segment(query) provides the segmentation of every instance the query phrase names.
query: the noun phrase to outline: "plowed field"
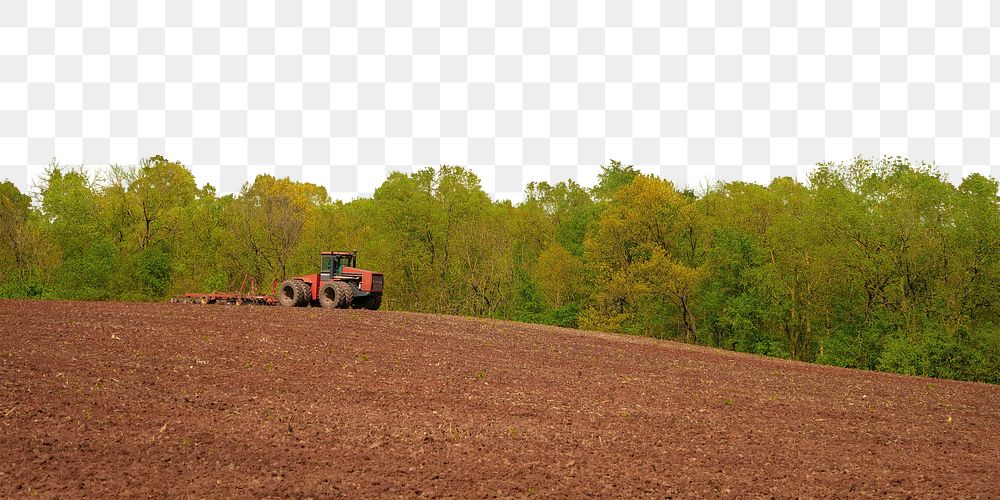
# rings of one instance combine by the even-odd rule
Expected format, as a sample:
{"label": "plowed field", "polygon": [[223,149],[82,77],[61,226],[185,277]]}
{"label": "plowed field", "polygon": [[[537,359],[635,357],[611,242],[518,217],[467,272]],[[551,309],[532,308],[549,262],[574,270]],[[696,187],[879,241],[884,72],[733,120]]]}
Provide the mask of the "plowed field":
{"label": "plowed field", "polygon": [[314,496],[618,496],[719,495],[1000,497],[1000,387],[848,370],[731,353],[663,341],[511,323],[408,313],[239,306],[113,303],[0,301],[0,496]]}

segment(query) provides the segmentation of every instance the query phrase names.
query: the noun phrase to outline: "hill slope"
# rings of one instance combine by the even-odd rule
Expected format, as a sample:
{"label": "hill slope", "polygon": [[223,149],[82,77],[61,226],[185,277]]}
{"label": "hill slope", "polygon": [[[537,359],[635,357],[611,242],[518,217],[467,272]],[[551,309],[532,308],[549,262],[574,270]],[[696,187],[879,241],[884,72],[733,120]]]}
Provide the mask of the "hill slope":
{"label": "hill slope", "polygon": [[712,350],[670,342],[511,323],[409,313],[161,304],[0,301],[0,450],[0,497],[30,493],[100,496],[111,494],[227,495],[512,495],[532,494],[625,496],[682,493],[704,496],[744,492],[787,495],[872,494],[885,495],[998,496],[1000,387],[846,370]]}

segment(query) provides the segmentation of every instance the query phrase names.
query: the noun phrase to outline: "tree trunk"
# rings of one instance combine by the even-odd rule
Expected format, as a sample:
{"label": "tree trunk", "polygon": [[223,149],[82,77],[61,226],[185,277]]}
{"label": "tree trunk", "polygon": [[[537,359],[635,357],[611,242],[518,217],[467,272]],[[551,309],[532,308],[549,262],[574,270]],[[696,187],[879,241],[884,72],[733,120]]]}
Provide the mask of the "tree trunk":
{"label": "tree trunk", "polygon": [[687,342],[694,343],[697,339],[697,334],[695,320],[693,313],[689,309],[687,301],[687,297],[680,297],[681,310],[683,323],[685,328],[685,337]]}

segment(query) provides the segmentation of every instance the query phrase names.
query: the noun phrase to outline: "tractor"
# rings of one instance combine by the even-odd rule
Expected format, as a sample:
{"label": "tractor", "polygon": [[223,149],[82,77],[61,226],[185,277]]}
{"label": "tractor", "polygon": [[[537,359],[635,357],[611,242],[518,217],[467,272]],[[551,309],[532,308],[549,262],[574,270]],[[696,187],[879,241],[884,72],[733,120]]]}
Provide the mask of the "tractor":
{"label": "tractor", "polygon": [[360,308],[376,310],[381,306],[384,281],[383,273],[356,268],[357,251],[321,251],[321,267],[319,273],[293,277],[281,283],[277,290],[277,298],[280,305],[291,307],[320,306],[327,308]]}

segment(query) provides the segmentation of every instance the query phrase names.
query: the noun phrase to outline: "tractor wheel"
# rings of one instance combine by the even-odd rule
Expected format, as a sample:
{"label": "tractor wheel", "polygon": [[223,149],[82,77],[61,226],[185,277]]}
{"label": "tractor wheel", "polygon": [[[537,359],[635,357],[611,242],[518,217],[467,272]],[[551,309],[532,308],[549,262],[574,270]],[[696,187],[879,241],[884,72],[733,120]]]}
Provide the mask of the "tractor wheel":
{"label": "tractor wheel", "polygon": [[328,283],[322,287],[319,296],[320,305],[324,308],[336,308],[339,302],[338,299],[338,290],[334,283]]}
{"label": "tractor wheel", "polygon": [[298,280],[286,280],[278,287],[278,300],[280,305],[288,307],[299,306],[304,298],[300,286],[297,284],[302,282]]}
{"label": "tractor wheel", "polygon": [[300,293],[298,302],[296,304],[297,307],[305,307],[309,305],[312,300],[312,292],[310,284],[300,280],[296,280],[297,285]]}
{"label": "tractor wheel", "polygon": [[371,310],[378,310],[382,302],[382,293],[372,293],[369,297],[365,304],[364,308]]}
{"label": "tractor wheel", "polygon": [[341,281],[336,281],[330,284],[336,288],[336,307],[343,309],[350,308],[353,302],[354,295],[353,290],[349,284]]}

